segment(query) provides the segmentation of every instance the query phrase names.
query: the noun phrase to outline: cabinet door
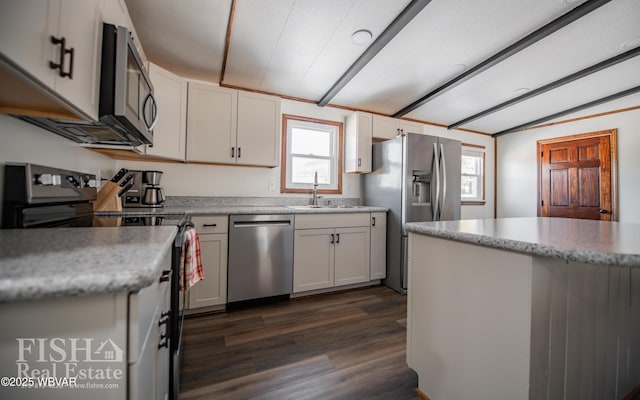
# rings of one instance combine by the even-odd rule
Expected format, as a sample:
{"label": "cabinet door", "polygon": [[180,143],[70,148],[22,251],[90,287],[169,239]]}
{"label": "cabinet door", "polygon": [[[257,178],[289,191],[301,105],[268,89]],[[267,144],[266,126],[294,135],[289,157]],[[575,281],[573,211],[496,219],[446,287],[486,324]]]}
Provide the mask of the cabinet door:
{"label": "cabinet door", "polygon": [[335,248],[335,286],[365,282],[369,281],[370,255],[370,227],[359,228],[340,228],[335,230],[336,235]]}
{"label": "cabinet door", "polygon": [[246,165],[269,166],[278,166],[280,161],[281,136],[280,125],[281,116],[280,107],[280,98],[256,93],[240,91],[238,95],[237,151],[237,163]]}
{"label": "cabinet door", "polygon": [[347,122],[345,142],[345,152],[344,156],[345,168],[345,173],[366,173],[371,172],[372,130],[372,114],[361,112],[356,112],[348,117]]}
{"label": "cabinet door", "polygon": [[211,306],[226,304],[227,274],[227,259],[228,237],[226,234],[214,234],[212,235],[200,235],[201,253],[205,279],[195,284],[189,291],[189,309]]}
{"label": "cabinet door", "polygon": [[332,243],[332,238],[335,238],[333,229],[310,229],[306,230],[296,230],[294,238],[294,256],[293,293],[332,287],[334,284],[334,251],[335,247]]}
{"label": "cabinet door", "polygon": [[377,115],[372,115],[372,137],[379,139],[391,139],[396,137],[398,133],[399,125],[399,120],[395,118],[388,117]]}
{"label": "cabinet door", "polygon": [[49,66],[49,61],[57,60],[56,55],[57,48],[50,42],[50,36],[56,31],[59,10],[57,2],[48,2],[40,0],[23,0],[19,1],[0,1],[0,52],[27,72],[52,89],[54,85],[55,74]]}
{"label": "cabinet door", "polygon": [[370,279],[382,279],[386,278],[386,213],[382,212],[376,212],[371,214],[371,238]]}
{"label": "cabinet door", "polygon": [[195,82],[188,82],[187,132],[187,161],[194,161],[231,164],[235,163],[237,109],[237,91],[220,87],[210,84]]}
{"label": "cabinet door", "polygon": [[187,81],[180,77],[154,64],[150,64],[149,71],[158,105],[158,122],[153,132],[153,145],[148,145],[146,150],[147,154],[183,161],[185,160],[186,134]]}
{"label": "cabinet door", "polygon": [[399,129],[403,131],[405,133],[417,133],[422,134],[423,132],[423,125],[420,123],[400,119],[399,122]]}
{"label": "cabinet door", "polygon": [[[72,78],[59,76],[56,70],[56,91],[71,103],[94,119],[98,119],[99,77],[100,72],[101,34],[100,14],[97,0],[61,0],[60,4],[59,25],[57,36],[66,38],[66,49],[73,49],[73,56],[65,55],[65,71],[72,67]],[[56,47],[56,57],[59,57],[60,46]]]}

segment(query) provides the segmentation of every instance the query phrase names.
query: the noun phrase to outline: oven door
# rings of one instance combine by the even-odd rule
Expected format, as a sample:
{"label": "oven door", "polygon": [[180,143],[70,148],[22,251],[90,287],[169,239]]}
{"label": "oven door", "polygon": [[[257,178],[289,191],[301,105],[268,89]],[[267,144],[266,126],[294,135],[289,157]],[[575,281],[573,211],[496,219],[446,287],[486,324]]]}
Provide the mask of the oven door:
{"label": "oven door", "polygon": [[[178,399],[179,391],[180,367],[182,352],[182,333],[188,290],[182,291],[180,282],[181,278],[185,280],[186,276],[181,276],[183,243],[185,239],[184,233],[188,229],[193,229],[194,225],[190,222],[186,222],[179,227],[179,231],[174,243],[173,253],[172,268],[173,273],[171,303],[172,314],[171,325],[170,356],[171,357],[170,370],[170,399]],[[186,283],[181,286],[186,287]]]}

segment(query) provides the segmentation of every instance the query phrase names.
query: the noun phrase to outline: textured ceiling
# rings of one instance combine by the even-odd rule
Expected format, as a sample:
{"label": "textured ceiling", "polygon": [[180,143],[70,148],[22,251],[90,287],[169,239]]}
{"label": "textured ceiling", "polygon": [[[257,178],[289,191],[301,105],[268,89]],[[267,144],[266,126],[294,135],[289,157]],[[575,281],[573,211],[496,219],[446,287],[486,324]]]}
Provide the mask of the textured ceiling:
{"label": "textured ceiling", "polygon": [[[236,0],[226,64],[222,76],[226,34],[232,7],[231,0],[186,0],[178,2],[167,0],[126,0],[140,39],[149,59],[181,75],[254,90],[318,101],[370,44],[358,45],[351,41],[352,33],[360,29],[370,30],[374,41],[408,4],[410,0]],[[468,69],[585,2],[569,0],[433,0],[330,100],[332,104],[391,115]],[[525,92],[542,86],[640,45],[640,0],[613,0],[483,72],[430,100],[404,117],[449,125]],[[640,60],[638,56],[538,96],[465,124],[462,128],[494,133],[640,85]],[[637,96],[628,96],[610,103],[619,107],[638,105]]]}

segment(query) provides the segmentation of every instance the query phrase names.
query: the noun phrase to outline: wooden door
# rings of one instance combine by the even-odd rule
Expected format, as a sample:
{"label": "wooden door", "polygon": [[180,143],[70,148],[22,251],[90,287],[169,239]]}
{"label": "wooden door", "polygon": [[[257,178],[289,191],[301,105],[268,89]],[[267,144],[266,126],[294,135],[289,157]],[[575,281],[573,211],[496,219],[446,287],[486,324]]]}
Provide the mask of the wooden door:
{"label": "wooden door", "polygon": [[539,158],[539,197],[538,216],[549,217],[560,217],[602,220],[615,220],[614,209],[615,172],[612,168],[615,164],[615,151],[615,131],[606,131],[538,142]]}

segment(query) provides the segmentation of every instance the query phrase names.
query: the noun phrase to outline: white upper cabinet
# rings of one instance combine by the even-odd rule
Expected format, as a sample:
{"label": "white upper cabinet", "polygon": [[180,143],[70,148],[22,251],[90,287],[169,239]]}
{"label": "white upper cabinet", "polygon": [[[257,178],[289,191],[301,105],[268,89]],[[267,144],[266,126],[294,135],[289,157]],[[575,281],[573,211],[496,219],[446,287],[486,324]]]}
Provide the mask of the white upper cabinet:
{"label": "white upper cabinet", "polygon": [[212,84],[188,81],[187,137],[187,161],[218,163],[230,164],[235,162],[237,110],[237,90],[222,88]]}
{"label": "white upper cabinet", "polygon": [[185,160],[186,140],[187,89],[187,80],[172,73],[154,64],[149,64],[149,71],[150,77],[154,88],[154,92],[158,106],[158,122],[153,131],[153,145],[147,145],[146,154],[183,161]]}
{"label": "white upper cabinet", "polygon": [[400,119],[399,122],[399,128],[402,132],[407,133],[416,133],[423,134],[423,124],[416,122]]}
{"label": "white upper cabinet", "polygon": [[400,119],[383,116],[374,114],[372,117],[372,138],[386,140],[395,138],[400,132],[409,133],[423,133],[422,124],[416,122]]}
{"label": "white upper cabinet", "polygon": [[373,138],[380,139],[392,139],[398,135],[399,123],[398,119],[373,114],[372,119],[372,134]]}
{"label": "white upper cabinet", "polygon": [[353,112],[347,119],[346,128],[344,157],[345,173],[366,173],[371,172],[372,131],[372,115],[364,112]]}
{"label": "white upper cabinet", "polygon": [[187,161],[274,167],[280,164],[280,98],[276,97],[224,88],[211,84],[196,82],[189,82],[187,118]]}
{"label": "white upper cabinet", "polygon": [[280,161],[281,133],[280,129],[281,113],[280,106],[281,102],[279,97],[271,96],[250,92],[239,91],[238,96],[237,148],[236,154],[237,164],[264,166],[278,166]]}
{"label": "white upper cabinet", "polygon": [[98,93],[101,28],[98,0],[85,0],[81,1],[67,0],[25,0],[21,1],[3,1],[0,5],[0,51],[10,60],[92,119],[98,119]]}

